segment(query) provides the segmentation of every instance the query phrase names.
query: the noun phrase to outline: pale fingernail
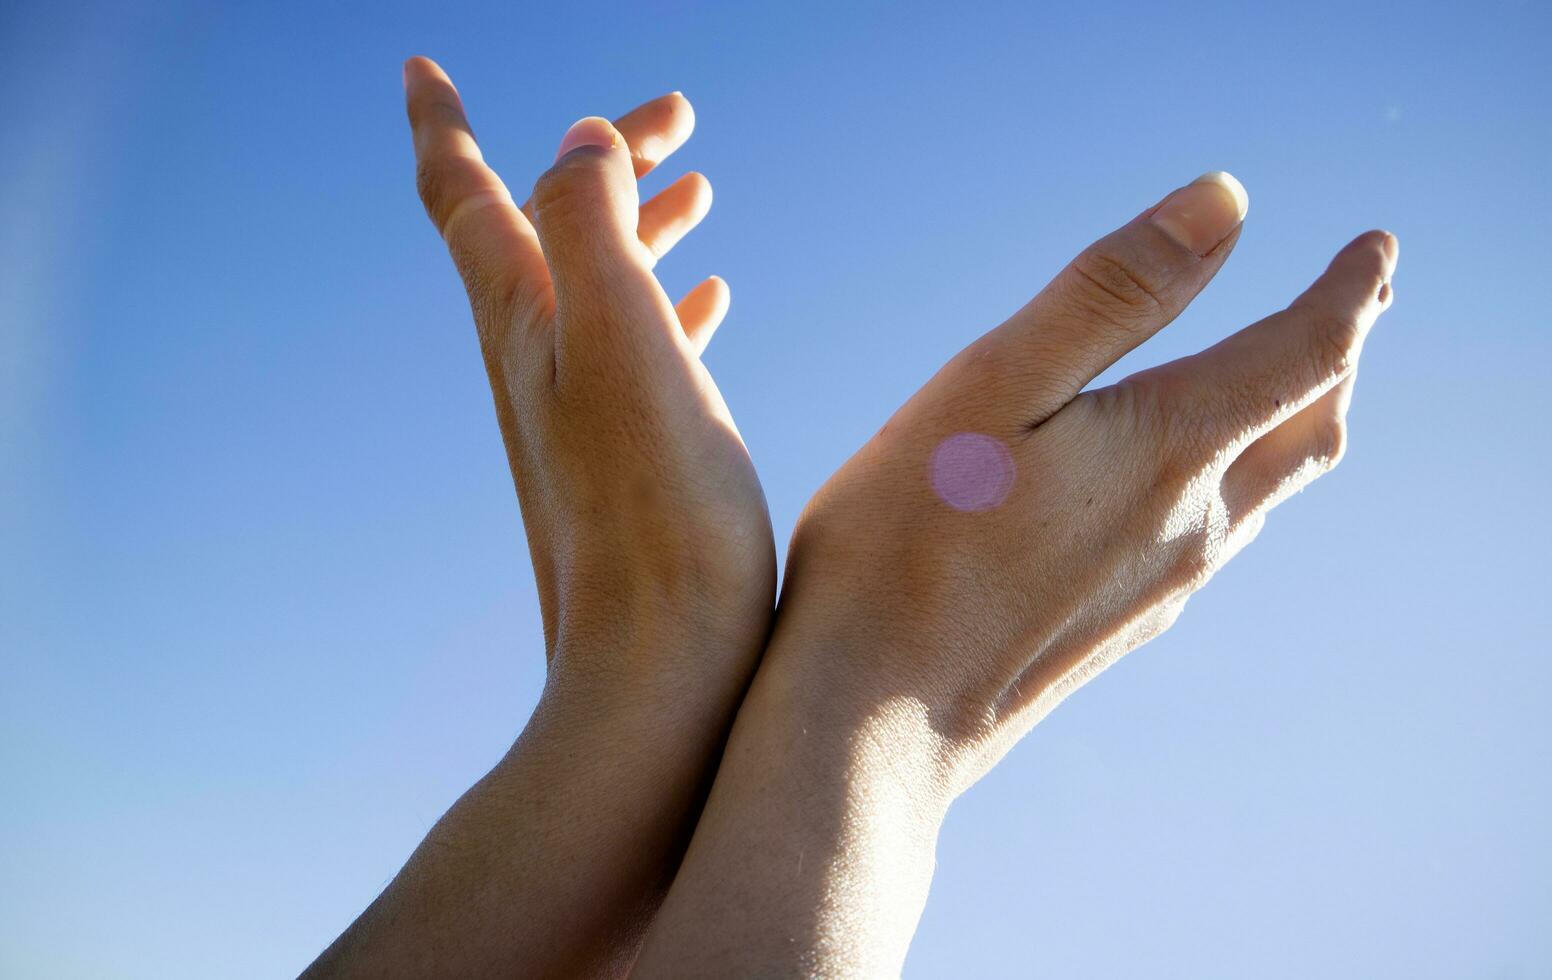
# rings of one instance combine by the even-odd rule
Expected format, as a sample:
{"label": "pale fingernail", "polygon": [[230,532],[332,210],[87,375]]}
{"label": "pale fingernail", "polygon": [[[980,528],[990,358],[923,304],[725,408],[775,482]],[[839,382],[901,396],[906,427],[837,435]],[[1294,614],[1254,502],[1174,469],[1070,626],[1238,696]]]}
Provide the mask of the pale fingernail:
{"label": "pale fingernail", "polygon": [[1199,256],[1204,256],[1210,252],[1242,222],[1248,210],[1248,195],[1241,183],[1228,172],[1217,171],[1205,174],[1171,194],[1153,214],[1152,221],[1171,238]]}
{"label": "pale fingernail", "polygon": [[583,146],[596,146],[611,148],[615,145],[618,135],[613,126],[605,119],[595,116],[580,119],[569,128],[562,140],[556,155],[557,160],[573,150]]}
{"label": "pale fingernail", "polygon": [[1382,242],[1382,249],[1385,259],[1384,279],[1388,282],[1395,270],[1399,254],[1399,242],[1395,235],[1387,231],[1384,235]]}

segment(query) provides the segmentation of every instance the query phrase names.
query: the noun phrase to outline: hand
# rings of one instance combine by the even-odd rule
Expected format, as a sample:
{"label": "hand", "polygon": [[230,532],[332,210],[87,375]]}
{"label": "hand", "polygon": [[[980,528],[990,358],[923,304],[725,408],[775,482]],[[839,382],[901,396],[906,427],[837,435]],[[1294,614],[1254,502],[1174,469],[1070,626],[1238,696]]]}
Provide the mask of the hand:
{"label": "hand", "polygon": [[[417,157],[417,182],[428,213],[445,240],[468,290],[530,542],[552,670],[599,672],[632,684],[675,684],[727,672],[742,681],[758,650],[774,600],[774,552],[765,501],[747,452],[713,380],[698,358],[728,308],[728,289],[712,276],[673,306],[650,270],[707,213],[711,186],[701,174],[689,173],[638,209],[636,181],[686,141],[694,124],[691,106],[678,92],[649,102],[612,124],[594,116],[577,122],[562,140],[555,165],[539,179],[532,198],[521,209],[481,156],[451,82],[431,61],[413,58],[406,68],[407,95]],[[673,633],[632,639],[671,639],[672,662],[642,663],[618,641],[620,625]]]}
{"label": "hand", "polygon": [[[932,842],[946,806],[1074,688],[1173,622],[1187,598],[1258,532],[1269,509],[1335,465],[1345,446],[1344,420],[1363,337],[1390,301],[1396,239],[1379,231],[1358,237],[1292,306],[1199,354],[1084,392],[1094,377],[1173,319],[1216,273],[1236,241],[1245,209],[1244,190],[1228,175],[1211,175],[1183,188],[1082,253],[1026,307],[957,356],[819,490],[797,523],[773,642],[740,716],[697,835],[643,955],[638,974],[706,975],[801,962],[809,969],[870,976],[897,972],[931,877]],[[688,922],[702,934],[727,938],[712,944],[688,942]],[[786,779],[767,776],[779,758],[790,760]]]}
{"label": "hand", "polygon": [[1341,251],[1323,276],[1287,309],[1196,355],[1148,370],[1101,389],[1081,391],[1092,378],[1175,318],[1216,273],[1237,240],[1244,191],[1231,178],[1211,174],[1086,250],[1022,311],[958,355],[817,493],[796,525],[779,630],[824,639],[823,669],[849,690],[866,690],[874,700],[911,699],[928,711],[955,789],[978,777],[1017,738],[1075,687],[1173,622],[1188,597],[1260,530],[1269,509],[1335,465],[1345,449],[1345,416],[1364,336],[1390,300],[1396,240],[1384,232],[1366,233]]}
{"label": "hand", "polygon": [[453,84],[433,62],[411,58],[404,73],[421,196],[466,285],[524,518],[539,594],[549,668],[541,703],[511,752],[440,820],[388,889],[313,966],[314,975],[623,976],[682,854],[728,728],[768,634],[774,601],[774,549],[765,503],[747,452],[699,355],[729,305],[726,285],[712,277],[673,306],[652,274],[653,264],[703,217],[710,203],[710,184],[692,172],[638,208],[636,181],[684,142],[693,126],[692,108],[677,92],[647,103],[616,122],[584,118],[565,135],[555,161],[521,209],[480,155]]}

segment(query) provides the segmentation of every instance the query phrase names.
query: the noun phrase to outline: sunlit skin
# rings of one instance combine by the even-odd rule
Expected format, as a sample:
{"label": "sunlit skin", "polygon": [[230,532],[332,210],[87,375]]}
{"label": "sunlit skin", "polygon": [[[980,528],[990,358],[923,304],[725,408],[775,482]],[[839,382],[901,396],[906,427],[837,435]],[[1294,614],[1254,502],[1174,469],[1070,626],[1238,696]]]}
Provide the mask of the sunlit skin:
{"label": "sunlit skin", "polygon": [[1268,511],[1335,465],[1346,447],[1345,417],[1364,336],[1391,302],[1396,239],[1377,231],[1356,238],[1291,306],[1200,353],[1085,392],[1096,375],[1169,323],[1218,272],[1237,240],[1248,202],[1237,180],[1214,173],[1175,190],[1081,254],[1021,310],[956,356],[818,491],[796,524],[777,613],[771,529],[754,469],[699,355],[727,307],[727,286],[711,278],[674,306],[659,288],[651,266],[707,212],[710,185],[691,174],[642,205],[635,181],[689,136],[690,105],[673,93],[616,120],[585,119],[570,130],[528,204],[519,207],[480,155],[450,81],[431,61],[411,59],[404,72],[423,200],[467,286],[535,564],[550,669],[538,708],[509,754],[440,821],[383,894],[310,969],[317,976],[897,976],[930,884],[937,833],[949,805],[1072,690],[1173,622],[1188,597],[1259,532]]}
{"label": "sunlit skin", "polygon": [[612,976],[624,972],[681,856],[728,728],[767,637],[775,596],[775,556],[765,502],[749,457],[699,355],[728,308],[728,286],[711,277],[674,305],[659,286],[651,268],[708,211],[711,185],[700,174],[688,174],[640,205],[636,182],[690,137],[694,112],[678,93],[651,100],[615,122],[583,118],[560,140],[558,157],[521,208],[482,158],[453,85],[434,62],[412,58],[404,70],[421,197],[466,284],[528,538],[544,624],[548,679],[534,715],[506,757],[440,820],[389,887],[311,968],[315,975],[426,976]]}
{"label": "sunlit skin", "polygon": [[[1189,596],[1259,532],[1269,510],[1336,464],[1346,447],[1345,416],[1364,336],[1390,302],[1397,243],[1387,232],[1367,232],[1341,250],[1327,269],[1291,306],[1202,352],[1085,393],[1092,378],[1173,319],[1219,269],[1236,241],[1243,210],[1236,183],[1213,177],[1175,192],[1189,199],[1191,227],[1182,229],[1168,200],[1086,250],[1020,312],[955,357],[816,493],[796,525],[773,639],[739,716],[685,861],[632,977],[897,976],[931,882],[935,839],[948,806],[1061,700],[1102,669],[1171,625]],[[1014,471],[1008,488],[956,507],[928,475],[936,451],[965,432],[1006,447]],[[983,461],[969,470],[999,484],[1004,470]]]}

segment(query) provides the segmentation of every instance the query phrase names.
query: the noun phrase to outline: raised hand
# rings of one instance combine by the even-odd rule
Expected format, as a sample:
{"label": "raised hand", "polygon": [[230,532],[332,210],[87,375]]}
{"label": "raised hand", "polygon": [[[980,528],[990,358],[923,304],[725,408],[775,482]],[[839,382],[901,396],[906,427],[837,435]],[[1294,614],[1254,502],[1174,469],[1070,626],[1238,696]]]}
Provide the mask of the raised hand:
{"label": "raised hand", "polygon": [[[532,198],[520,208],[479,152],[453,85],[433,62],[412,58],[405,70],[420,193],[467,286],[530,540],[550,655],[615,663],[619,625],[666,613],[697,676],[704,670],[700,649],[748,667],[773,603],[774,553],[764,500],[750,460],[717,388],[698,357],[728,307],[727,286],[712,276],[673,306],[650,270],[701,219],[711,205],[710,185],[702,175],[690,173],[639,207],[636,181],[684,143],[694,125],[690,104],[677,92],[647,103],[612,124],[593,116],[576,123],[562,139],[555,164],[538,179]],[[664,663],[654,662],[645,680],[665,680]],[[603,643],[566,643],[599,631]]]}
{"label": "raised hand", "polygon": [[743,708],[689,853],[638,965],[638,976],[896,975],[924,900],[938,824],[950,801],[993,765],[1019,737],[1084,681],[1173,622],[1187,598],[1259,531],[1269,509],[1337,463],[1345,445],[1345,415],[1363,338],[1390,301],[1396,239],[1376,231],[1353,240],[1293,305],[1198,354],[1086,392],[1091,379],[1172,320],[1217,272],[1237,239],[1247,200],[1237,180],[1215,173],[1184,187],[1083,252],[1020,312],[955,357],[818,491],[797,524],[772,645]]}
{"label": "raised hand", "polygon": [[444,816],[386,891],[313,967],[315,972],[392,976],[587,976],[624,974],[682,853],[721,745],[768,633],[775,588],[774,550],[765,503],[747,452],[699,355],[728,307],[727,286],[711,277],[673,305],[651,272],[655,263],[705,215],[711,187],[699,174],[688,174],[642,205],[635,182],[686,141],[694,122],[689,102],[676,93],[648,102],[615,122],[585,118],[564,134],[556,160],[521,208],[481,156],[452,83],[436,64],[417,57],[404,67],[421,197],[465,281],[521,506],[538,586],[550,670],[532,721],[507,756]]}

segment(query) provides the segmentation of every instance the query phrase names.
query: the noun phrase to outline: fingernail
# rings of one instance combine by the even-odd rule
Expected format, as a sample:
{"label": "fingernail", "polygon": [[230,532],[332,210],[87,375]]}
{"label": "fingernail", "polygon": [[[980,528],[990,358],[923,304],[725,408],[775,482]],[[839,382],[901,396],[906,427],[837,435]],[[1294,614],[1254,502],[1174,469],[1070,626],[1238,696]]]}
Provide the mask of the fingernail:
{"label": "fingernail", "polygon": [[1399,242],[1395,235],[1387,231],[1383,233],[1382,248],[1386,262],[1384,275],[1385,281],[1389,281],[1394,272],[1399,254]]}
{"label": "fingernail", "polygon": [[1171,238],[1199,256],[1204,256],[1210,252],[1242,222],[1248,210],[1248,195],[1241,183],[1229,173],[1218,171],[1205,174],[1171,194],[1152,216],[1153,222]]}
{"label": "fingernail", "polygon": [[569,128],[562,140],[556,155],[557,160],[573,150],[583,146],[598,146],[608,148],[614,147],[617,137],[617,132],[607,120],[595,116],[582,118]]}

